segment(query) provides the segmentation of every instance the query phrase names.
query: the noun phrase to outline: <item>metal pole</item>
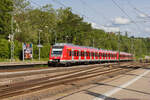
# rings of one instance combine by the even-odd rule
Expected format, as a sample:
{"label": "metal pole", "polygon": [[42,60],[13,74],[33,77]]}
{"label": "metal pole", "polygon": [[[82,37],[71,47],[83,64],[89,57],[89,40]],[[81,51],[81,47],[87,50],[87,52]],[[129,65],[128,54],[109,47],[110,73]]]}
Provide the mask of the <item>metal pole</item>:
{"label": "metal pole", "polygon": [[22,56],[23,58],[22,58],[24,62],[24,44],[23,42],[22,45]]}
{"label": "metal pole", "polygon": [[14,38],[13,25],[13,19],[14,21],[13,15],[13,11],[11,14],[11,35],[12,33],[11,38],[11,61],[13,61],[14,57]]}
{"label": "metal pole", "polygon": [[39,61],[40,59],[40,46],[39,48]]}
{"label": "metal pole", "polygon": [[[39,32],[39,46],[40,44],[40,30]],[[40,59],[40,46],[39,48],[39,61]]]}
{"label": "metal pole", "polygon": [[93,33],[93,48],[94,46],[94,31]]}
{"label": "metal pole", "polygon": [[56,45],[57,37],[56,32],[54,30],[55,38],[55,43]]}
{"label": "metal pole", "polygon": [[32,61],[33,59],[33,43],[32,45]]}
{"label": "metal pole", "polygon": [[118,57],[119,61],[119,65],[120,63],[120,30],[118,33],[118,47],[119,59]]}

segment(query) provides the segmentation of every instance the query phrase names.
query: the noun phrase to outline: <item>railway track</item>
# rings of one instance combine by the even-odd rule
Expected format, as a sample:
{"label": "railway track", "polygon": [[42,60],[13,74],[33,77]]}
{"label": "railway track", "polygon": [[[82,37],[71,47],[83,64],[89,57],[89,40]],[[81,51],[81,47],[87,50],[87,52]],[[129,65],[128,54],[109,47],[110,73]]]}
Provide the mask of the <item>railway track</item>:
{"label": "railway track", "polygon": [[[75,70],[85,69],[85,70],[90,68],[93,67],[93,68],[99,66],[106,66],[111,65],[109,64],[96,64],[92,65],[83,65],[79,66],[67,67],[69,68],[64,67],[50,68],[45,69],[44,67],[44,69],[34,70],[33,69],[29,70],[22,71],[10,72],[4,72],[0,73],[0,79],[5,78],[12,78],[16,77],[27,76],[41,74],[51,73],[62,72],[70,71]],[[112,66],[113,65],[119,65],[116,63],[111,63]]]}
{"label": "railway track", "polygon": [[66,84],[71,83],[76,81],[80,81],[86,79],[87,79],[98,76],[104,75],[121,71],[126,70],[128,70],[123,68],[117,67],[101,67],[97,66],[97,67],[90,68],[85,69],[85,68],[79,70],[71,71],[73,72],[68,72],[63,74],[57,75],[48,76],[44,78],[42,78],[26,81],[12,84],[0,86],[0,99],[7,98],[13,96],[21,95],[22,94],[29,93],[41,90],[43,89],[55,87],[63,84],[68,83]]}

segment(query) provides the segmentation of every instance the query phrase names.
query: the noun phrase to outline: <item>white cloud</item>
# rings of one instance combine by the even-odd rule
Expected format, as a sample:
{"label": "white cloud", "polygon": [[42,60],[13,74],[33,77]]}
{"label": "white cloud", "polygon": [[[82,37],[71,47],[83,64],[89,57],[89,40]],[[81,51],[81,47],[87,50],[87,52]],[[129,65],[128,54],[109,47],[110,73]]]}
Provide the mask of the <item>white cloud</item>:
{"label": "white cloud", "polygon": [[145,30],[146,32],[150,32],[150,28],[146,27]]}
{"label": "white cloud", "polygon": [[131,21],[129,19],[121,17],[117,17],[114,19],[113,20],[114,23],[113,24],[121,25],[125,25],[130,23]]}
{"label": "white cloud", "polygon": [[120,30],[119,27],[114,27],[109,25],[111,24],[107,24],[106,26],[101,26],[93,22],[91,24],[93,28],[100,29],[101,29],[107,32],[118,32]]}
{"label": "white cloud", "polygon": [[93,28],[100,29],[100,26],[93,22],[91,24]]}
{"label": "white cloud", "polygon": [[116,32],[120,31],[119,27],[111,27],[101,26],[101,29],[105,30],[107,32]]}
{"label": "white cloud", "polygon": [[147,15],[140,13],[139,16],[141,18],[147,18]]}

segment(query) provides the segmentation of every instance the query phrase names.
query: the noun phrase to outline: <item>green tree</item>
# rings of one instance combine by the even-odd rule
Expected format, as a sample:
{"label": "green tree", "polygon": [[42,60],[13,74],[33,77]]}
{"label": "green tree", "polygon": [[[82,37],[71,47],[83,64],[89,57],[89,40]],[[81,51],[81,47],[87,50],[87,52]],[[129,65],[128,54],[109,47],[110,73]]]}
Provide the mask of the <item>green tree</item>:
{"label": "green tree", "polygon": [[9,34],[11,33],[11,25],[10,27],[11,23],[11,14],[13,9],[13,5],[12,0],[1,0],[0,3],[0,38],[6,38],[8,35]]}

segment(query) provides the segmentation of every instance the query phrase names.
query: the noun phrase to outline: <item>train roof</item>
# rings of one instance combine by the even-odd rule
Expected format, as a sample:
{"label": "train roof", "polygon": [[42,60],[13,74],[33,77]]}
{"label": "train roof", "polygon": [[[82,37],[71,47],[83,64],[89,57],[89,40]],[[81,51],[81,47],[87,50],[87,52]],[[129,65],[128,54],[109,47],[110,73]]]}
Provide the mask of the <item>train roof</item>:
{"label": "train roof", "polygon": [[[66,46],[76,48],[80,48],[85,49],[98,51],[99,50],[103,52],[117,53],[118,51],[107,50],[103,49],[100,48],[100,49],[92,47],[84,46],[75,45],[70,43],[57,43],[54,45],[52,46]],[[132,54],[124,52],[120,52],[120,54],[131,55],[132,55]]]}

